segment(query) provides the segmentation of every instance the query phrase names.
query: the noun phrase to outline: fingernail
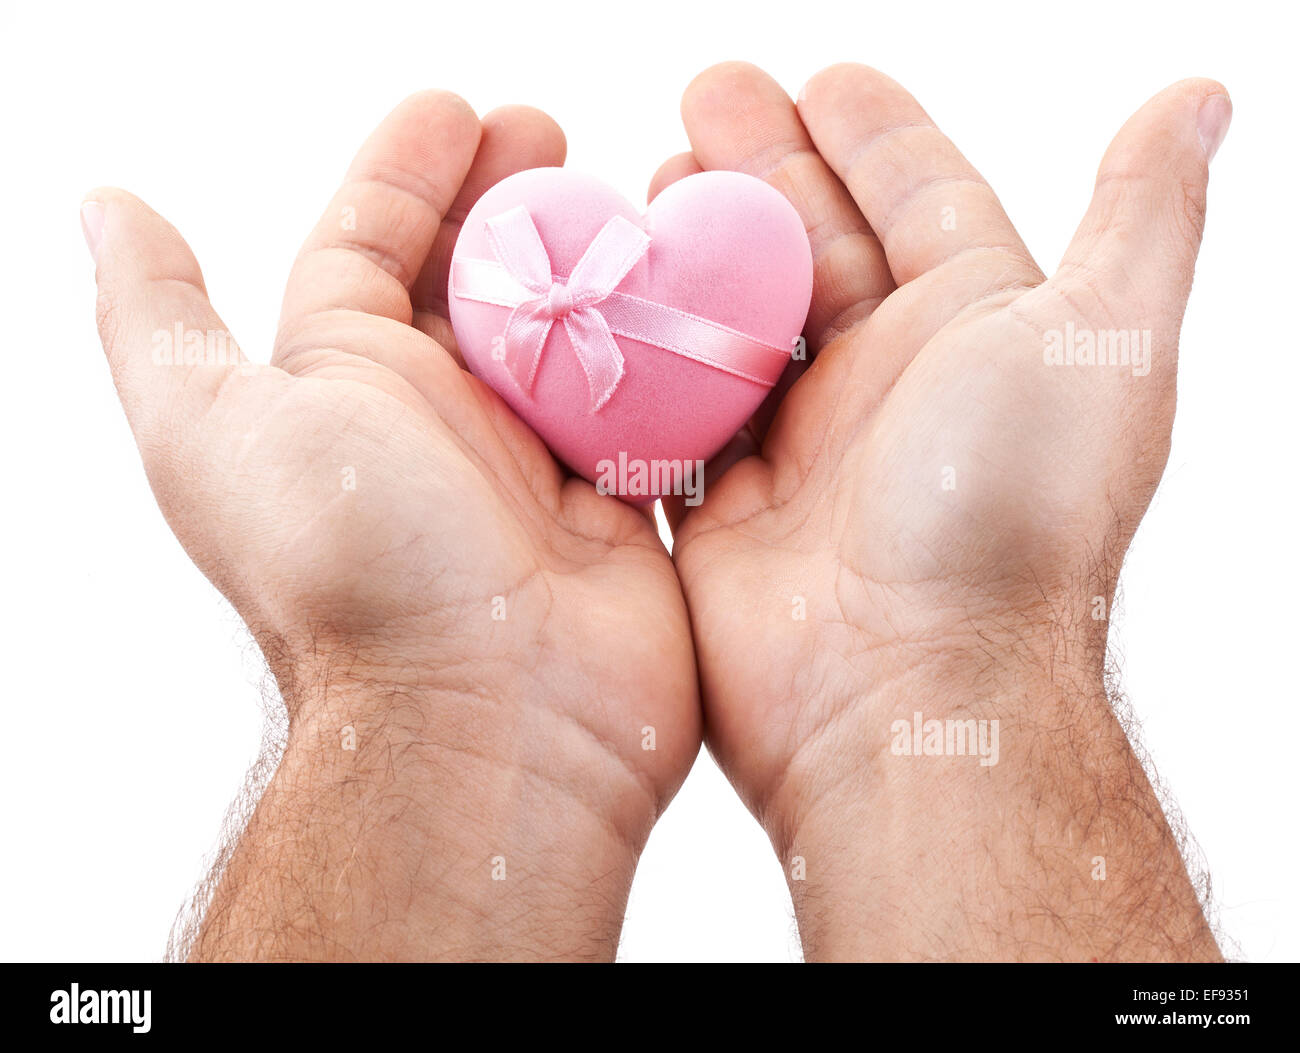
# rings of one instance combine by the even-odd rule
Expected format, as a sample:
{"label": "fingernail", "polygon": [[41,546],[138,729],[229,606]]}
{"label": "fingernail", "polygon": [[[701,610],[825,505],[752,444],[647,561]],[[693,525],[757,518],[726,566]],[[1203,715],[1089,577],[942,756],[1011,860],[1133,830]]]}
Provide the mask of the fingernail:
{"label": "fingernail", "polygon": [[94,200],[83,202],[80,212],[81,223],[84,236],[89,250],[93,260],[97,263],[102,239],[105,215],[102,203]]}
{"label": "fingernail", "polygon": [[800,105],[806,102],[808,86],[807,82],[805,82],[799,91],[796,100],[796,105]]}
{"label": "fingernail", "polygon": [[1216,94],[1207,98],[1201,105],[1197,118],[1198,133],[1208,162],[1213,159],[1227,132],[1232,118],[1232,103],[1226,94]]}

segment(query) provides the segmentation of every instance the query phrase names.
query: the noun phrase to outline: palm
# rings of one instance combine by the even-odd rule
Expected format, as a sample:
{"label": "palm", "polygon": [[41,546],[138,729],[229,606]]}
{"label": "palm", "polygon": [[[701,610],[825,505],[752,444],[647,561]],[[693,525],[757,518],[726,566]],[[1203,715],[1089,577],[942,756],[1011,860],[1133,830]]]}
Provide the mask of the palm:
{"label": "palm", "polygon": [[[1026,311],[1050,299],[1051,290],[1022,294],[974,319],[951,322],[924,344],[888,392],[872,400],[871,379],[852,376],[874,346],[901,347],[910,336],[892,325],[888,300],[863,326],[823,349],[818,364],[790,390],[769,434],[763,458],[737,464],[716,484],[704,506],[683,522],[676,544],[677,563],[690,603],[705,671],[747,648],[775,656],[786,677],[755,676],[751,684],[728,678],[705,682],[713,699],[736,699],[739,712],[718,714],[713,726],[720,733],[735,720],[737,735],[749,737],[754,726],[780,728],[764,759],[751,752],[743,761],[764,784],[788,763],[794,750],[830,719],[832,706],[849,704],[864,675],[879,678],[889,650],[939,640],[955,608],[1012,604],[1017,589],[1053,589],[1053,575],[1073,573],[1083,555],[1056,545],[1060,526],[1073,521],[1088,538],[1094,525],[1081,522],[1096,505],[1090,462],[1079,470],[1070,456],[1072,384],[1085,379],[1073,372],[1043,377],[1041,342]],[[734,617],[735,610],[767,611],[761,639]],[[819,708],[802,713],[798,700],[815,697]],[[807,662],[813,639],[820,642],[816,667]]]}
{"label": "palm", "polygon": [[308,357],[281,353],[278,367],[250,367],[228,386],[240,385],[237,395],[212,406],[204,428],[211,436],[243,434],[247,440],[218,474],[231,486],[256,492],[230,494],[220,505],[232,515],[261,517],[244,535],[258,546],[241,548],[238,559],[281,578],[279,592],[293,590],[300,604],[315,604],[321,619],[383,621],[429,613],[436,604],[489,603],[538,574],[575,572],[603,564],[648,580],[623,583],[640,591],[675,593],[672,568],[649,519],[624,504],[602,500],[590,485],[566,477],[544,446],[481,382],[457,366],[429,336],[382,319],[359,318],[350,325],[347,339],[358,347],[403,345],[412,362],[426,360],[405,377],[361,353],[327,350]]}

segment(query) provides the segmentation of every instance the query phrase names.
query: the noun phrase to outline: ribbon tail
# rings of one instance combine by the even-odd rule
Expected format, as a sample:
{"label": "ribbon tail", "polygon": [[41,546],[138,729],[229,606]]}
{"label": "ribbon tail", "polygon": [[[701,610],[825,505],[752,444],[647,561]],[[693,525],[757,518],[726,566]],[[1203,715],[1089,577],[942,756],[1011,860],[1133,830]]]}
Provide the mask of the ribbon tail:
{"label": "ribbon tail", "polygon": [[591,412],[597,412],[607,403],[616,390],[624,374],[624,358],[604,317],[595,308],[585,308],[572,311],[564,317],[564,324],[575,354],[586,375],[590,390]]}
{"label": "ribbon tail", "polygon": [[508,317],[503,337],[504,350],[503,365],[524,392],[531,394],[538,367],[553,321],[545,311],[545,304],[533,300],[517,306]]}

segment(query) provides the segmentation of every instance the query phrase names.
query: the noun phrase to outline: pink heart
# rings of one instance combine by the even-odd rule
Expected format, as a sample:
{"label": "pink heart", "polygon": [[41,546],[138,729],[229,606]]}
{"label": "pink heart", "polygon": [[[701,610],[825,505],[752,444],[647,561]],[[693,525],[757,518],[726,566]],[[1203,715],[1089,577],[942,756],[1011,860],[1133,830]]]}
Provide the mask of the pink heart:
{"label": "pink heart", "polygon": [[[448,300],[457,342],[470,370],[492,387],[574,472],[609,486],[611,464],[660,466],[704,461],[717,452],[751,416],[787,363],[805,322],[813,284],[809,243],[798,213],[780,193],[758,179],[730,171],[693,174],[662,191],[642,218],[627,200],[597,180],[554,167],[516,173],[488,190],[468,214],[454,249]],[[616,294],[578,314],[584,284],[573,271],[600,233],[606,268],[637,258],[615,287]],[[529,268],[510,257],[540,258],[541,274],[548,259],[554,284],[527,290],[512,281]],[[634,502],[652,500],[660,491],[639,492],[614,491]],[[506,328],[515,306],[527,298],[520,327]],[[639,340],[617,333],[630,313]],[[609,354],[598,330],[609,326],[616,350]],[[535,336],[536,358],[517,337],[520,332]],[[638,245],[643,239],[624,219],[648,235],[648,247]],[[512,296],[501,295],[502,281],[518,291]],[[663,332],[662,347],[647,341]],[[542,243],[529,237],[528,219]]]}

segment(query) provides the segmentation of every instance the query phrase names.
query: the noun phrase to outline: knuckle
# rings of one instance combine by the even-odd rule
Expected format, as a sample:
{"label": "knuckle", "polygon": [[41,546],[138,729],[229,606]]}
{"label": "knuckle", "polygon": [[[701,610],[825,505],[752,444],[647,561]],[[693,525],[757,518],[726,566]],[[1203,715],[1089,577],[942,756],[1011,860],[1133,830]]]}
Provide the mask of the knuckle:
{"label": "knuckle", "polygon": [[1205,187],[1202,181],[1185,179],[1180,181],[1173,196],[1173,227],[1180,244],[1194,255],[1198,251],[1205,225],[1207,208]]}
{"label": "knuckle", "polygon": [[95,309],[96,326],[105,351],[110,353],[118,342],[121,329],[121,318],[118,298],[108,289],[101,286],[97,291]]}

